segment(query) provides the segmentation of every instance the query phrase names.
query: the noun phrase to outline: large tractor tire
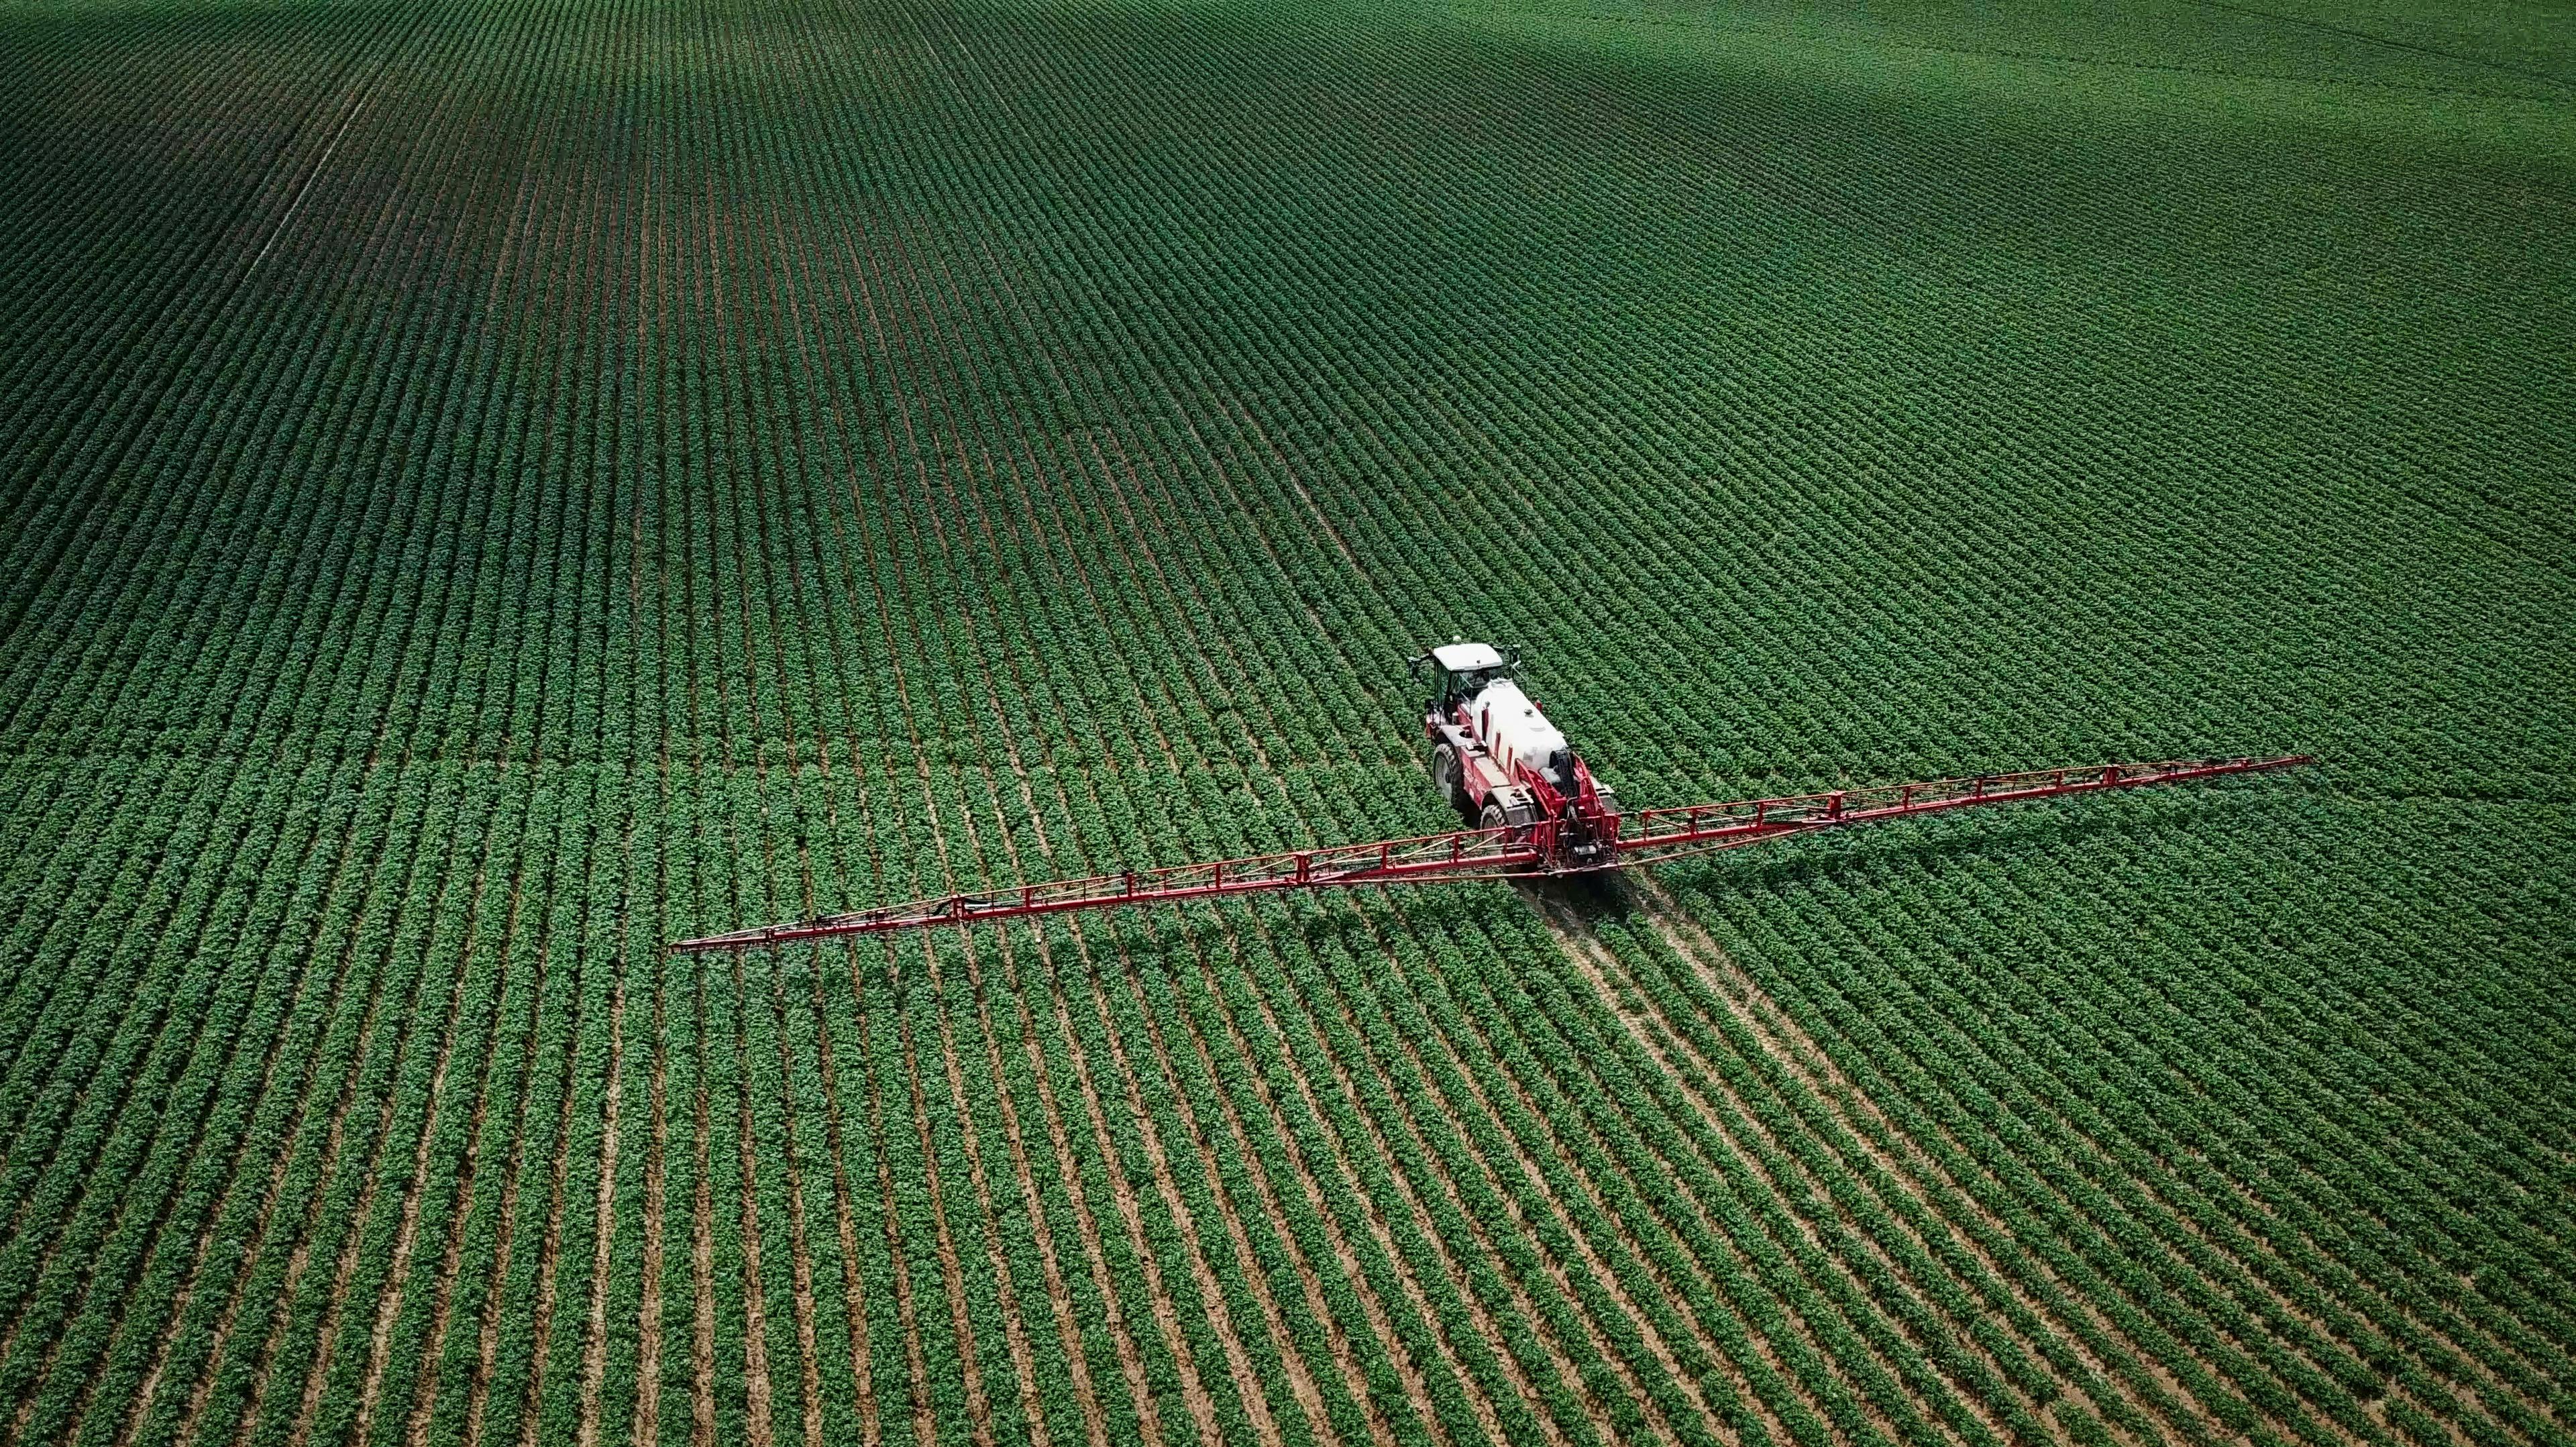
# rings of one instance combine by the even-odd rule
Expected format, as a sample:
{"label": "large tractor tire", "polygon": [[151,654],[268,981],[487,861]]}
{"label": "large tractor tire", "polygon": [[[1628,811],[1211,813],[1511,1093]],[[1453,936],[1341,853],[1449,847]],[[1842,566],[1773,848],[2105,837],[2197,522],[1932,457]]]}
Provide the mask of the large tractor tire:
{"label": "large tractor tire", "polygon": [[1435,788],[1445,795],[1462,815],[1469,811],[1470,804],[1464,794],[1463,775],[1458,757],[1452,746],[1444,742],[1436,746],[1432,756],[1431,771]]}
{"label": "large tractor tire", "polygon": [[1500,804],[1488,802],[1483,808],[1479,817],[1478,827],[1487,831],[1504,827],[1508,821],[1504,810]]}

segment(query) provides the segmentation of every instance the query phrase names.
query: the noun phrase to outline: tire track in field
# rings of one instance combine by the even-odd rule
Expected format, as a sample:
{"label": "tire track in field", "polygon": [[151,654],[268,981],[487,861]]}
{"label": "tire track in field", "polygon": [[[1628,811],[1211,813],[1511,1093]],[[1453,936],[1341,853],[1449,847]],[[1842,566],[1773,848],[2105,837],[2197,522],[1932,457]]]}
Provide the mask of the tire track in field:
{"label": "tire track in field", "polygon": [[774,1386],[768,1359],[767,1308],[761,1273],[764,1242],[756,1193],[759,1164],[751,1148],[752,1132],[746,1076],[746,1054],[741,1023],[743,987],[740,952],[730,955],[734,988],[733,1008],[738,1018],[733,1033],[736,1059],[734,1143],[741,1175],[734,1205],[738,1213],[744,1301],[744,1372],[748,1403],[747,1438],[756,1447],[772,1447],[775,1441]]}
{"label": "tire track in field", "polygon": [[[1972,1159],[1965,1150],[1963,1144],[1952,1131],[1951,1128],[1936,1121],[1933,1125],[1933,1129],[1947,1148],[1965,1159]],[[2193,1350],[2183,1354],[2193,1369],[2206,1374],[2212,1373],[2204,1351]],[[2102,1322],[2105,1327],[2112,1327],[2098,1303],[2088,1300],[2084,1304],[2089,1320]],[[1722,953],[1708,956],[1707,951],[1712,951],[1717,948],[1712,941],[1707,943],[1700,953],[1704,956],[1720,960],[1720,972],[1736,970],[1731,961],[1725,961]],[[1810,1068],[1820,1072],[1832,1069],[1829,1057],[1824,1057],[1818,1062],[1810,1062]],[[2132,1334],[2123,1329],[2117,1331],[2117,1339],[2125,1343],[2130,1343],[2130,1350],[2135,1352],[2134,1338]],[[1697,935],[1696,926],[1677,918],[1676,923],[1687,933]],[[1982,1218],[1990,1221],[1993,1219],[1990,1213],[1986,1213],[1981,1203],[1971,1201],[1972,1208],[1979,1212]],[[2165,1370],[2164,1359],[2154,1359],[2151,1363],[2151,1370],[2161,1372]],[[2051,1281],[2061,1281],[2062,1277],[2051,1267],[2049,1272]],[[1682,952],[1676,947],[1680,957],[1686,959],[1695,958],[1692,954]],[[1767,997],[1763,997],[1763,1002],[1770,1004],[1772,1012],[1777,1010],[1776,1002],[1768,1002]],[[1954,1187],[1963,1184],[1953,1175],[1949,1177]],[[1983,1174],[1989,1179],[1993,1179],[1992,1173],[1990,1169]],[[2265,1417],[2277,1417],[2277,1414],[2265,1411]],[[1768,1052],[1775,1047],[1766,1044],[1763,1048]],[[1707,968],[1704,964],[1693,966],[1699,969]],[[2055,1191],[2059,1188],[2051,1186],[2050,1190]],[[1840,1079],[1838,1073],[1831,1078]],[[1999,1187],[2009,1190],[1998,1182]],[[2204,1282],[2209,1279],[2203,1276]],[[2290,1390],[2297,1390],[2294,1386]],[[2089,1213],[2087,1219],[2091,1219]]]}
{"label": "tire track in field", "polygon": [[[600,1395],[606,1376],[607,1297],[613,1244],[614,1190],[619,1168],[624,1049],[623,1028],[627,982],[625,961],[621,952],[611,990],[607,1050],[607,1076],[599,1179],[593,1204],[594,1215],[591,1294],[586,1317],[576,1447],[598,1447]],[[626,843],[631,861],[631,825]]]}
{"label": "tire track in field", "polygon": [[1289,466],[1285,461],[1285,456],[1278,456],[1278,451],[1275,451],[1275,445],[1273,445],[1273,460],[1280,466]]}
{"label": "tire track in field", "polygon": [[[1471,427],[1468,427],[1468,433],[1473,433],[1473,430],[1471,430]],[[2014,1290],[2020,1290],[2020,1287],[2014,1287]],[[1463,425],[1463,422],[1460,423]],[[1455,420],[1452,421],[1455,422]],[[2143,1357],[2140,1358],[2143,1359]]]}
{"label": "tire track in field", "polygon": [[[1622,1285],[1596,1256],[1586,1255],[1594,1278],[1613,1298],[1657,1360],[1656,1365],[1679,1386],[1704,1421],[1720,1432],[1728,1431],[1701,1397],[1695,1380],[1678,1365],[1653,1322],[1639,1310]],[[1561,1261],[1546,1263],[1561,1297],[1585,1325],[1588,1345],[1595,1358],[1611,1365],[1632,1398],[1668,1438],[1674,1431],[1664,1406],[1644,1390],[1633,1369],[1612,1351],[1598,1324],[1581,1306]],[[1462,1149],[1484,1173],[1489,1186],[1502,1187],[1502,1177],[1463,1124],[1447,1088],[1439,1085],[1420,1053],[1420,1046],[1399,1029],[1395,1038],[1442,1119],[1446,1121]],[[1560,1378],[1591,1400],[1594,1419],[1606,1425],[1612,1420],[1592,1396],[1594,1388],[1573,1363],[1555,1329],[1537,1309],[1522,1283],[1506,1275],[1505,1281],[1520,1312],[1545,1347]],[[1399,1113],[1421,1159],[1427,1164],[1489,1258],[1499,1259],[1486,1228],[1464,1201],[1463,1194],[1408,1107]],[[1110,485],[1138,547],[1146,552],[1167,592],[1171,590],[1170,576],[1153,553],[1149,536],[1111,477]],[[1562,1221],[1565,1212],[1524,1154],[1520,1159],[1527,1180],[1534,1181]],[[1363,914],[1379,953],[1392,965],[1399,958],[1391,941]],[[1541,1238],[1531,1233],[1521,1206],[1506,1189],[1503,1200],[1517,1223],[1536,1248]],[[1120,448],[1119,466],[1140,493],[1146,486],[1134,463],[1113,436],[1112,445]],[[1338,1003],[1346,1024],[1358,1040],[1368,1038],[1346,995]],[[1271,732],[1286,736],[1266,698],[1258,689],[1252,691]],[[1461,1076],[1486,1119],[1500,1120],[1471,1077]],[[1207,602],[1185,570],[1179,576],[1202,614],[1210,613]],[[1243,708],[1234,691],[1217,684],[1219,692],[1241,716]],[[1723,1360],[1723,1354],[1704,1338],[1700,1344],[1711,1360]],[[1196,628],[1185,621],[1198,645],[1199,657],[1208,656],[1204,640],[1196,640]],[[1263,756],[1264,772],[1275,777],[1278,770]],[[1552,1419],[1541,1419],[1552,1436],[1557,1432]],[[1257,753],[1260,748],[1256,734],[1246,731]],[[1268,944],[1268,927],[1254,921]],[[1578,1232],[1572,1239],[1589,1251]],[[1171,503],[1168,488],[1161,488],[1167,504]],[[1451,1051],[1452,1068],[1462,1066]],[[1401,909],[1392,911],[1401,920]]]}
{"label": "tire track in field", "polygon": [[[1740,1369],[1733,1366],[1728,1356],[1702,1335],[1699,1343],[1712,1362],[1726,1364],[1731,1383],[1748,1408],[1764,1418],[1770,1430],[1782,1432],[1786,1430],[1745,1380]],[[1546,1180],[1545,1176],[1523,1150],[1517,1156],[1525,1180],[1535,1184],[1580,1249],[1589,1254],[1591,1249]],[[1596,1279],[1610,1292],[1633,1327],[1640,1327],[1651,1333],[1653,1328],[1619,1282],[1615,1274],[1608,1271],[1596,1256],[1587,1254],[1586,1258]],[[1242,506],[1222,460],[1207,445],[1204,437],[1192,421],[1188,430],[1200,448],[1218,481],[1231,497],[1237,497],[1237,506]],[[1460,1077],[1487,1117],[1499,1121],[1501,1117],[1475,1081],[1471,1071]],[[1606,1360],[1614,1360],[1598,1334],[1599,1328],[1587,1313],[1584,1318],[1597,1354]],[[1399,1032],[1398,1038],[1419,1071],[1428,1079],[1427,1069],[1413,1041]],[[1264,552],[1275,570],[1285,569],[1267,538],[1255,532]],[[1551,1265],[1556,1273],[1559,1286],[1571,1304],[1573,1294],[1570,1282],[1563,1275],[1563,1266]],[[1491,1179],[1500,1181],[1492,1164],[1471,1143],[1470,1148]],[[1465,1071],[1465,1062],[1457,1056],[1455,1044],[1444,1040],[1454,1070]],[[1181,408],[1178,399],[1165,388],[1165,401],[1178,415],[1187,421],[1187,411]],[[1680,1380],[1688,1381],[1675,1370],[1668,1353],[1663,1360],[1663,1368]],[[1319,619],[1314,619],[1319,638],[1330,639],[1330,635]],[[1623,1376],[1633,1392],[1639,1391],[1635,1378],[1622,1368]],[[1285,466],[1284,458],[1277,457],[1275,444],[1272,449],[1274,460]],[[1382,936],[1378,936],[1381,951],[1389,949]],[[1695,1400],[1695,1405],[1706,1415],[1706,1404]],[[1404,911],[1397,909],[1393,913],[1401,920]],[[1376,935],[1376,925],[1372,919],[1370,929]],[[1669,1296],[1670,1283],[1662,1283]],[[1514,1202],[1512,1209],[1517,1213],[1521,1208]],[[1516,1151],[1520,1150],[1516,1137],[1514,1143]],[[1343,666],[1350,667],[1346,656]],[[1526,1227],[1526,1218],[1521,1216],[1521,1220]],[[1772,1364],[1777,1371],[1776,1358]],[[1388,959],[1396,958],[1390,953]]]}
{"label": "tire track in field", "polygon": [[[1576,920],[1559,910],[1546,910],[1550,931],[1587,983],[1649,1059],[1686,1098],[1707,1128],[1754,1171],[1761,1174],[1783,1201],[1811,1198],[1820,1191],[1830,1200],[1830,1184],[1801,1162],[1799,1190],[1785,1190],[1764,1158],[1793,1161],[1754,1110],[1692,1044],[1677,1034],[1652,999],[1639,992],[1636,1004],[1623,997],[1607,972],[1622,967],[1616,956]],[[1845,1218],[1838,1225],[1867,1251],[1880,1271],[1911,1277],[1912,1272],[1889,1257],[1857,1222]],[[1984,1346],[1963,1333],[1959,1339],[1963,1348],[1976,1353],[1998,1380],[2009,1385],[2013,1378]],[[2071,1441],[2063,1425],[2041,1414],[2041,1403],[2020,1392],[2026,1410],[2052,1427],[2054,1441]],[[1973,1402],[1979,1394],[1974,1384],[1952,1381],[1953,1388]],[[2077,1390],[2078,1383],[2060,1372],[2054,1379],[2060,1392]],[[1909,1227],[1908,1234],[1930,1259],[1928,1243]],[[1749,1149],[1738,1136],[1747,1131],[1762,1144]],[[1923,1310],[1947,1316],[1935,1303],[1920,1301]],[[1677,1058],[1685,1054],[1694,1063],[1687,1072]],[[1915,1344],[1931,1360],[1929,1344],[1917,1340]],[[1730,1110],[1721,1112],[1712,1098],[1723,1098]],[[2001,1435],[2004,1427],[1988,1418],[1987,1426]],[[2016,1330],[2016,1341],[2038,1355]]]}
{"label": "tire track in field", "polygon": [[[1854,1128],[1862,1118],[1877,1127],[1877,1138],[1894,1143],[1903,1163],[1871,1144],[1871,1133],[1855,1128],[1852,1134],[1885,1171],[1921,1191],[1926,1181],[1936,1176],[1989,1229],[2008,1241],[2016,1234],[1899,1130],[1880,1108],[1847,1080],[1814,1040],[1732,962],[1705,932],[1677,917],[1678,909],[1658,885],[1640,886],[1652,904],[1643,914],[1660,939],[1697,973],[1704,988],[1723,1003],[1764,1052]],[[2153,1355],[2148,1354],[2044,1262],[2030,1257],[2031,1263],[2069,1302],[2079,1305],[2091,1334],[2114,1344],[2163,1391],[2162,1402],[2149,1395],[2146,1404],[2179,1429],[2187,1419],[2205,1433],[2232,1435],[2206,1414],[2177,1418],[2182,1404],[2196,1401]]]}
{"label": "tire track in field", "polygon": [[[1587,1255],[1587,1259],[1601,1282],[1614,1293],[1618,1303],[1633,1325],[1652,1330],[1651,1325],[1613,1273],[1595,1256]],[[1524,1153],[1520,1158],[1524,1170],[1546,1195],[1555,1211],[1562,1217],[1567,1213],[1563,1203],[1555,1198],[1553,1188],[1547,1185],[1544,1174]],[[1715,1350],[1704,1335],[1700,1339],[1704,1350],[1709,1350],[1713,1360],[1725,1360],[1724,1354]],[[1673,1296],[1673,1288],[1670,1282],[1660,1280],[1659,1272],[1650,1265],[1646,1269],[1658,1276],[1659,1283],[1668,1297]],[[1524,1097],[1524,1108],[1533,1118],[1544,1122],[1544,1115],[1536,1112],[1535,1106]],[[1573,1238],[1588,1254],[1592,1249],[1584,1240],[1580,1230],[1575,1230]],[[1626,1244],[1632,1251],[1636,1244],[1634,1238],[1622,1236]],[[1665,1370],[1673,1371],[1668,1353],[1665,1358]],[[1595,1196],[1593,1203],[1597,1210],[1604,1204]],[[1758,1404],[1760,1397],[1754,1396],[1747,1399]],[[1771,1358],[1772,1365],[1777,1369],[1777,1359]],[[1608,1216],[1609,1220],[1616,1222],[1616,1216]],[[1487,1109],[1492,1110],[1491,1103],[1487,1102]]]}
{"label": "tire track in field", "polygon": [[[1722,1353],[1718,1353],[1714,1348],[1714,1344],[1708,1342],[1703,1336],[1702,1340],[1703,1348],[1710,1351],[1712,1359],[1722,1359]],[[1665,1283],[1665,1288],[1668,1293],[1671,1289],[1669,1283]],[[1629,1310],[1634,1314],[1633,1303],[1629,1303]],[[1284,465],[1284,458],[1278,460]]]}
{"label": "tire track in field", "polygon": [[[1518,1145],[1517,1136],[1506,1136],[1514,1141],[1517,1159],[1525,1180],[1535,1185],[1574,1241],[1586,1254],[1586,1260],[1595,1278],[1614,1298],[1634,1325],[1642,1323],[1642,1315],[1615,1276],[1595,1256],[1547,1181],[1545,1175]],[[1779,1435],[1782,1440],[1791,1440],[1787,1429],[1725,1352],[1712,1351],[1712,1360],[1724,1364],[1733,1386],[1748,1408],[1762,1418],[1767,1430]],[[1189,429],[1218,480],[1236,506],[1245,507],[1222,461],[1208,445],[1193,423]],[[1468,1072],[1463,1077],[1488,1117],[1499,1121],[1501,1117]],[[1605,1360],[1611,1359],[1606,1345],[1599,1336],[1599,1326],[1586,1312],[1585,1319],[1595,1351]],[[1275,570],[1286,576],[1285,566],[1266,537],[1255,530],[1254,535]],[[1772,1371],[1784,1381],[1792,1380],[1756,1333],[1750,1340],[1763,1352]],[[1551,1267],[1558,1275],[1559,1288],[1572,1300],[1571,1282],[1563,1277],[1563,1266],[1559,1264]],[[1330,639],[1332,635],[1319,618],[1313,617],[1310,609],[1310,620],[1314,622],[1318,639]],[[1463,1069],[1465,1062],[1457,1056],[1454,1044],[1446,1041],[1454,1068]],[[1634,1378],[1623,1371],[1633,1390],[1641,1391]],[[1285,459],[1277,455],[1275,445],[1272,449],[1275,462],[1284,467]],[[1179,401],[1167,393],[1167,401],[1178,411]]]}
{"label": "tire track in field", "polygon": [[667,1085],[668,1075],[666,993],[667,961],[658,961],[653,990],[654,1047],[649,1092],[642,1277],[644,1284],[638,1306],[637,1402],[628,1437],[633,1441],[645,1440],[647,1423],[658,1424],[660,1417],[662,1318],[661,1284],[664,1278],[666,1215],[666,1154],[669,1148]]}
{"label": "tire track in field", "polygon": [[[803,1431],[806,1447],[823,1447],[823,1426],[819,1356],[815,1324],[817,1312],[812,1261],[806,1247],[806,1195],[804,1151],[797,1138],[793,1092],[782,1099],[789,1216],[792,1278],[802,1391]],[[792,1081],[792,1054],[787,1038],[783,976],[773,969],[771,994],[772,1028],[776,1034],[782,1082]],[[744,1068],[747,1083],[750,1068]]]}
{"label": "tire track in field", "polygon": [[[832,1164],[836,1212],[836,1227],[843,1266],[845,1308],[851,1339],[851,1365],[862,1437],[873,1442],[880,1439],[881,1431],[864,1294],[858,1268],[859,1248],[851,1212],[845,1141],[846,1133],[829,1023],[821,996],[824,971],[816,968],[809,1007],[813,1013],[817,1044],[818,1073],[823,1083],[826,1145]],[[857,967],[855,950],[851,949],[853,974]]]}
{"label": "tire track in field", "polygon": [[[715,1416],[715,1298],[712,1231],[713,1199],[709,1159],[710,1115],[703,1060],[690,1087],[690,1147],[694,1173],[689,1225],[691,1292],[692,1447],[710,1447],[718,1440]],[[707,1038],[704,967],[693,967],[690,1025],[699,1041]]]}

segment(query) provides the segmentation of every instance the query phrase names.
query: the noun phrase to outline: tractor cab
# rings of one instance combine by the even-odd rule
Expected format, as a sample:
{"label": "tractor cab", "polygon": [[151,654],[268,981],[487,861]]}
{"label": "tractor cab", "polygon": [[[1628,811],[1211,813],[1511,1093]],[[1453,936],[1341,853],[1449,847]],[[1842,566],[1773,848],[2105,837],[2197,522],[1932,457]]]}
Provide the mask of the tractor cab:
{"label": "tractor cab", "polygon": [[1473,697],[1494,679],[1510,677],[1518,660],[1492,644],[1455,642],[1434,648],[1414,660],[1417,676],[1427,665],[1434,687],[1425,711],[1447,719],[1459,704]]}

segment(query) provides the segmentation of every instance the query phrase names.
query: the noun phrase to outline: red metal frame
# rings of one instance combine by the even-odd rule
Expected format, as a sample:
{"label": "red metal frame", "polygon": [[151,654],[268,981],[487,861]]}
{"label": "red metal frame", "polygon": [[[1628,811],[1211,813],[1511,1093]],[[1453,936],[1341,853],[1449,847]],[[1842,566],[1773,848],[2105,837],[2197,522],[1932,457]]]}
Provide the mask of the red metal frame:
{"label": "red metal frame", "polygon": [[[2291,755],[2119,764],[1942,780],[1738,802],[1601,814],[1615,832],[1615,846],[1582,866],[1569,864],[1559,849],[1554,815],[1529,828],[1476,830],[1118,873],[947,896],[677,942],[673,952],[739,949],[942,925],[996,922],[1089,909],[1181,902],[1291,890],[1511,878],[1599,871],[1765,842],[1795,834],[1952,810],[2288,768],[2312,762],[2309,755]],[[1587,800],[1594,794],[1587,771],[1582,777]]]}

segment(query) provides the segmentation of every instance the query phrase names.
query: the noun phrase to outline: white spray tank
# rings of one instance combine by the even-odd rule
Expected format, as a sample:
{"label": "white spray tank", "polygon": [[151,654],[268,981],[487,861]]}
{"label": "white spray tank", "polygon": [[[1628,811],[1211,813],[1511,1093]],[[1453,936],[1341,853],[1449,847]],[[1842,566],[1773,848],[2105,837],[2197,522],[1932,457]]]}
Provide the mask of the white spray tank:
{"label": "white spray tank", "polygon": [[1565,736],[1546,719],[1535,704],[1510,679],[1497,679],[1478,692],[1468,706],[1479,738],[1497,761],[1509,768],[1515,764],[1554,783],[1559,789],[1571,789],[1570,751]]}

